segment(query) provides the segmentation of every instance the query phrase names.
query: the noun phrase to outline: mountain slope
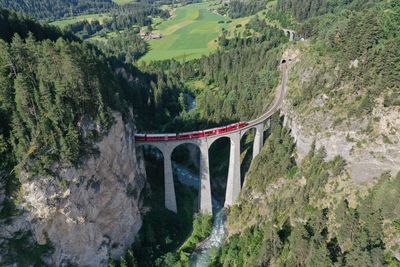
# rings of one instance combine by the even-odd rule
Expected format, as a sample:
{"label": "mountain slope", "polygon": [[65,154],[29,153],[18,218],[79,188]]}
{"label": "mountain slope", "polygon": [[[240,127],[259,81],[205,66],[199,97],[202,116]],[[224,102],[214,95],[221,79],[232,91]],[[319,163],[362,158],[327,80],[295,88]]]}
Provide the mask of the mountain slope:
{"label": "mountain slope", "polygon": [[[281,127],[277,119],[272,126],[272,134],[268,138],[261,153],[251,165],[238,204],[229,210],[228,221],[229,237],[222,249],[214,254],[209,266],[400,266],[399,225],[400,214],[396,200],[400,190],[399,119],[400,113],[398,101],[400,64],[399,29],[399,1],[278,1],[278,11],[291,14],[297,21],[297,35],[306,39],[288,46],[282,58],[293,58],[289,73],[288,94],[283,111],[288,128]],[[297,147],[293,151],[294,141]]]}
{"label": "mountain slope", "polygon": [[[132,97],[138,91],[116,74],[105,57],[93,47],[64,37],[62,33],[4,10],[8,15],[2,18],[9,30],[4,40],[0,40],[0,113],[1,117],[0,132],[0,265],[16,264],[24,267],[32,264],[54,266],[64,265],[107,266],[109,257],[119,258],[132,243],[142,224],[140,210],[145,179],[144,162],[139,151],[137,158],[133,134],[135,129],[132,111],[135,102]],[[13,36],[11,41],[8,36]]]}
{"label": "mountain slope", "polygon": [[400,92],[399,86],[400,58],[399,34],[400,16],[400,1],[382,2],[360,10],[346,11],[311,18],[300,27],[300,33],[307,37],[307,41],[291,48],[301,51],[301,56],[292,70],[287,104],[284,112],[290,117],[291,125],[298,144],[300,157],[305,155],[313,139],[317,139],[317,147],[324,145],[328,148],[328,158],[332,158],[338,153],[348,161],[351,176],[358,181],[369,180],[387,170],[391,171],[394,176],[397,172],[400,161],[398,132],[400,128],[399,114]]}
{"label": "mountain slope", "polygon": [[400,191],[400,174],[393,178],[387,172],[376,182],[368,186],[356,184],[348,176],[345,169],[345,162],[340,156],[326,162],[326,149],[315,150],[315,145],[300,163],[295,163],[291,157],[294,145],[287,128],[282,128],[276,119],[272,124],[272,133],[262,151],[253,163],[246,178],[245,184],[238,204],[232,207],[228,216],[228,225],[230,236],[219,253],[213,255],[210,266],[381,266],[387,264],[398,265],[400,256],[398,242],[400,238],[400,232],[398,226],[400,211],[396,206],[396,199]]}
{"label": "mountain slope", "polygon": [[54,19],[86,13],[98,13],[105,12],[115,5],[111,0],[41,0],[0,0],[0,7],[10,9],[15,11],[29,14],[37,18],[42,19]]}

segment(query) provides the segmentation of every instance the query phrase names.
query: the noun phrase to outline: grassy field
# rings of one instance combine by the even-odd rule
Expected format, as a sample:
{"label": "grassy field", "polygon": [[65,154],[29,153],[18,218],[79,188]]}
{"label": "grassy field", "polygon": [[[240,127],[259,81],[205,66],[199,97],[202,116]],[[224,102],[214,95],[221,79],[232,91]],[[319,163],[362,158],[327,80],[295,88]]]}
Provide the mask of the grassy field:
{"label": "grassy field", "polygon": [[187,60],[200,57],[213,51],[217,48],[217,42],[215,41],[220,34],[223,27],[226,27],[227,18],[218,14],[213,13],[209,11],[207,3],[200,3],[186,6],[176,9],[171,19],[167,20],[156,26],[155,32],[162,34],[163,38],[159,40],[149,40],[151,49],[140,61],[160,60],[174,58],[180,60]]}
{"label": "grassy field", "polygon": [[63,28],[67,26],[76,22],[86,20],[90,21],[93,20],[97,20],[101,23],[104,19],[109,18],[109,16],[105,14],[89,14],[85,15],[81,15],[72,17],[65,19],[55,21],[49,24]]}

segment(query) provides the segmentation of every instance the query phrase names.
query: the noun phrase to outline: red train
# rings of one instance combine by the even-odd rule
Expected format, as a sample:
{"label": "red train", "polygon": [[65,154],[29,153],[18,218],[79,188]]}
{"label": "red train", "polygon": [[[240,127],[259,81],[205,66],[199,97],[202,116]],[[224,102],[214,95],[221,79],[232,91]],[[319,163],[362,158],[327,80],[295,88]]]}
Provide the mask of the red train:
{"label": "red train", "polygon": [[157,141],[180,140],[197,138],[206,137],[229,132],[245,127],[250,124],[246,122],[241,122],[232,124],[226,126],[209,129],[202,131],[187,132],[175,134],[168,133],[164,134],[135,134],[135,141]]}

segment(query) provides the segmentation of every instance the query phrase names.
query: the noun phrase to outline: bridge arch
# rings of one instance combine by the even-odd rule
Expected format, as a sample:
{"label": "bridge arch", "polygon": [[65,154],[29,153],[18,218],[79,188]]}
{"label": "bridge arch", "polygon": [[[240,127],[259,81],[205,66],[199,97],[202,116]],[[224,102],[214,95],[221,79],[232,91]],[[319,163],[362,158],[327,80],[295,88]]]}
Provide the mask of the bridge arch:
{"label": "bridge arch", "polygon": [[136,147],[144,150],[144,153],[146,150],[155,149],[163,158],[165,153],[164,149],[162,145],[159,145],[155,143],[140,143],[136,145]]}
{"label": "bridge arch", "polygon": [[[240,153],[241,155],[242,161],[240,166],[241,186],[243,186],[245,177],[247,172],[250,167],[251,163],[255,157],[259,154],[264,143],[264,129],[266,125],[265,121],[269,120],[267,119],[260,122],[248,128],[241,132],[241,149]],[[241,154],[245,153],[244,156]]]}
{"label": "bridge arch", "polygon": [[230,163],[231,150],[230,150],[232,139],[228,136],[223,136],[214,139],[208,143],[209,158],[210,172],[210,178],[211,194],[224,205],[225,200],[226,202],[227,185]]}
{"label": "bridge arch", "polygon": [[[184,166],[194,172],[199,173],[200,163],[200,153],[201,153],[199,145],[193,142],[186,142],[177,145],[173,149],[171,153],[171,157],[173,161]],[[197,176],[197,184],[193,181],[182,181],[177,177],[180,182],[186,185],[195,188],[197,191],[199,188],[199,180]],[[189,177],[192,178],[194,177]]]}
{"label": "bridge arch", "polygon": [[252,131],[256,130],[256,126],[252,126],[248,128],[247,128],[240,132],[241,134],[241,139],[246,135],[250,134]]}
{"label": "bridge arch", "polygon": [[176,142],[176,143],[172,145],[171,150],[173,151],[178,147],[182,145],[193,145],[199,148],[199,143],[195,141],[188,139],[186,140],[181,141],[183,142]]}
{"label": "bridge arch", "polygon": [[[179,183],[185,186],[196,190],[196,198],[197,208],[200,208],[199,202],[200,196],[200,153],[201,155],[200,147],[197,143],[189,141],[188,142],[184,142],[180,143],[173,147],[170,154],[173,173],[174,184],[176,187]],[[184,203],[180,202],[181,198],[177,194],[177,210],[181,209],[184,205]],[[179,188],[175,188],[178,194],[180,193]]]}
{"label": "bridge arch", "polygon": [[240,148],[241,162],[240,167],[241,187],[243,187],[244,182],[246,174],[250,167],[251,162],[254,157],[254,143],[256,140],[256,131],[257,131],[256,127],[251,127],[241,132]]}
{"label": "bridge arch", "polygon": [[211,147],[215,142],[220,140],[222,139],[226,139],[226,138],[230,139],[231,138],[227,135],[221,135],[223,136],[212,137],[207,139],[207,142],[208,148],[212,148]]}
{"label": "bridge arch", "polygon": [[156,148],[161,154],[163,159],[164,185],[164,195],[165,207],[170,210],[176,213],[177,211],[176,199],[174,183],[173,176],[171,158],[171,150],[167,147],[163,146],[156,142],[151,142],[147,143],[139,143],[136,145],[138,148],[145,147],[143,148],[149,147]]}

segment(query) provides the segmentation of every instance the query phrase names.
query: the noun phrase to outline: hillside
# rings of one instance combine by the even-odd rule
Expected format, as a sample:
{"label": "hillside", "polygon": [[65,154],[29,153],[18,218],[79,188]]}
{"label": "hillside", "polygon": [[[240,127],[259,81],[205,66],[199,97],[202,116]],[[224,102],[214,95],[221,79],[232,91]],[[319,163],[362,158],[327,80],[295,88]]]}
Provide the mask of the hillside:
{"label": "hillside", "polygon": [[0,0],[0,7],[6,8],[15,11],[29,14],[39,19],[47,19],[45,20],[61,18],[68,16],[91,13],[96,13],[107,12],[111,8],[115,6],[112,0],[42,0]]}
{"label": "hillside", "polygon": [[330,266],[383,266],[387,264],[397,267],[399,254],[398,242],[400,235],[398,225],[399,211],[396,207],[396,199],[400,189],[400,176],[393,177],[387,173],[368,186],[356,185],[346,173],[345,162],[340,156],[327,162],[325,150],[312,148],[304,159],[298,164],[291,157],[295,147],[288,128],[282,128],[276,120],[272,127],[272,133],[263,150],[251,167],[238,204],[229,211],[228,222],[230,237],[220,252],[213,257],[211,266]]}
{"label": "hillside", "polygon": [[[143,157],[140,151],[136,152],[133,133],[137,124],[145,123],[149,127],[162,120],[169,120],[165,117],[154,117],[154,94],[163,79],[156,74],[144,73],[115,59],[108,58],[95,47],[84,43],[74,36],[12,12],[0,10],[2,31],[0,42],[0,119],[0,265],[16,264],[20,266],[37,265],[54,266],[64,264],[72,264],[90,266],[107,266],[109,257],[119,258],[129,248],[142,225],[142,216],[140,212],[146,180]],[[157,107],[160,112],[173,115],[176,108],[172,100],[170,105]],[[172,82],[168,99],[178,98],[179,93]]]}
{"label": "hillside", "polygon": [[[389,170],[395,175],[400,158],[398,154],[398,130],[400,125],[397,119],[399,112],[399,66],[400,62],[399,31],[399,1],[393,1],[389,3],[378,3],[357,11],[340,12],[319,17],[317,25],[316,18],[311,18],[299,29],[310,40],[306,43],[292,48],[300,51],[299,63],[294,66],[290,85],[292,89],[288,96],[287,114],[293,118],[293,130],[298,137],[298,144],[302,155],[306,154],[303,149],[312,142],[312,135],[318,135],[317,146],[324,144],[328,147],[333,147],[334,142],[336,148],[328,152],[328,157],[332,159],[334,153],[342,155],[348,161],[351,176],[357,180],[362,181],[379,175],[385,170]],[[298,124],[302,125],[300,130]]]}
{"label": "hillside", "polygon": [[279,0],[277,4],[277,12],[274,18],[285,24],[289,13],[295,21],[296,35],[306,40],[287,45],[283,58],[293,58],[287,97],[283,111],[285,118],[285,127],[276,119],[263,150],[250,167],[239,202],[229,212],[228,219],[229,237],[222,249],[215,252],[209,266],[400,266],[400,251],[398,246],[400,235],[398,224],[400,216],[395,200],[399,193],[400,169],[399,144],[399,83],[400,49],[398,40],[400,30],[399,1],[349,1],[342,3],[335,1],[291,1]]}

